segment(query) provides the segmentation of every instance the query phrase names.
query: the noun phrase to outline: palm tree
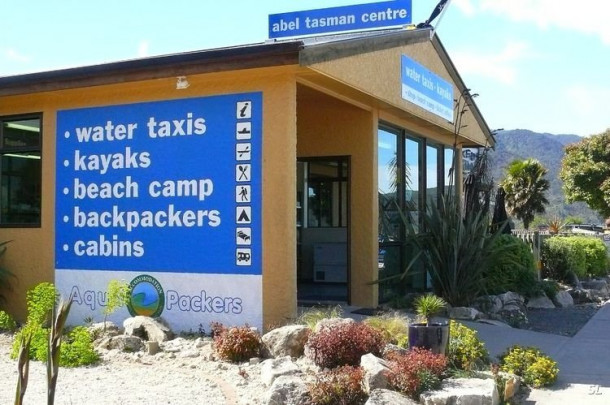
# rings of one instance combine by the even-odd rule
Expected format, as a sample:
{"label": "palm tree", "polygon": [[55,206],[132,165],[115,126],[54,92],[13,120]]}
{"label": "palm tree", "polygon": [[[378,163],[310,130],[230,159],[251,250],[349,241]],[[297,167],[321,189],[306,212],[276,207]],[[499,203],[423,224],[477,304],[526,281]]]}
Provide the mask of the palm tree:
{"label": "palm tree", "polygon": [[530,158],[523,160],[514,160],[507,168],[507,172],[506,176],[500,185],[503,187],[506,193],[505,199],[506,207],[510,215],[512,215],[523,221],[524,228],[528,229],[530,224],[533,220],[536,213],[543,213],[545,210],[545,205],[549,203],[545,194],[551,185],[548,180],[544,178],[548,171],[538,160]]}

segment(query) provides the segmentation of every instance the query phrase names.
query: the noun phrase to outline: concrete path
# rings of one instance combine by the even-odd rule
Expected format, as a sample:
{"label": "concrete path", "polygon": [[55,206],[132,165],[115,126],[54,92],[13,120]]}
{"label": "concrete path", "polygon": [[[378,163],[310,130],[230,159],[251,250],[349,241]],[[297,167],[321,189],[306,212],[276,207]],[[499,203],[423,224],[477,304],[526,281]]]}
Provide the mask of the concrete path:
{"label": "concrete path", "polygon": [[513,344],[532,346],[537,347],[557,361],[560,371],[557,383],[550,389],[532,389],[523,404],[559,405],[563,404],[596,405],[610,405],[610,303],[605,303],[580,331],[572,338],[549,334],[470,322],[466,323],[478,331],[480,337],[485,343],[492,356],[497,356]]}
{"label": "concrete path", "polygon": [[[557,361],[560,372],[557,383],[550,389],[532,389],[524,400],[523,405],[610,405],[610,302],[606,302],[574,337],[568,337],[476,322],[463,322],[469,326],[477,330],[480,338],[484,341],[491,356],[497,357],[512,345],[535,346]],[[366,317],[351,314],[352,307],[346,307],[344,316],[354,317],[359,320]]]}

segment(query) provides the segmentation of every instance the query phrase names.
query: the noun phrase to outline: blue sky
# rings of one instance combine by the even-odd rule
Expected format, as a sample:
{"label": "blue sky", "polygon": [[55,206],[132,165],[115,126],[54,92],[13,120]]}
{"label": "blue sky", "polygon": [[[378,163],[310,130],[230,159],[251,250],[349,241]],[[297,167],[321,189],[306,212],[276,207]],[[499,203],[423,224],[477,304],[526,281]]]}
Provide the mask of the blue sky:
{"label": "blue sky", "polygon": [[[570,133],[585,136],[605,131],[610,125],[610,27],[607,21],[610,10],[610,2],[599,0],[453,0],[439,24],[438,34],[468,87],[478,94],[477,102],[491,129],[526,129],[557,134]],[[258,42],[267,39],[267,14],[373,2],[360,0],[257,1],[247,0],[214,1],[196,0],[114,0],[98,1],[0,0],[5,16],[0,33],[0,76],[78,66],[172,53]],[[425,21],[438,0],[413,0],[413,23]]]}

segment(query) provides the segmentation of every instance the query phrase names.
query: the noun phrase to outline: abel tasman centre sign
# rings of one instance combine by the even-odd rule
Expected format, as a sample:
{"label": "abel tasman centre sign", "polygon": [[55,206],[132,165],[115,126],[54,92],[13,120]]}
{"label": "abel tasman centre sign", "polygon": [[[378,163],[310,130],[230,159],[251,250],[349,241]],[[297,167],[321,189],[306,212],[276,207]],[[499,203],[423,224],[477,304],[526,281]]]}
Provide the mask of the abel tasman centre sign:
{"label": "abel tasman centre sign", "polygon": [[411,16],[412,4],[411,0],[396,0],[381,2],[301,11],[269,15],[269,38],[278,38],[294,36],[300,36],[329,33],[333,32],[376,29],[410,24],[412,20]]}
{"label": "abel tasman centre sign", "polygon": [[132,315],[162,316],[174,328],[187,331],[215,320],[232,326],[245,323],[262,328],[261,193],[262,93],[243,93],[207,97],[59,111],[57,115],[56,208],[56,283],[62,294],[73,298],[71,321],[77,323],[90,316],[99,317],[105,303],[105,292],[110,279],[125,280],[131,287],[128,309]]}

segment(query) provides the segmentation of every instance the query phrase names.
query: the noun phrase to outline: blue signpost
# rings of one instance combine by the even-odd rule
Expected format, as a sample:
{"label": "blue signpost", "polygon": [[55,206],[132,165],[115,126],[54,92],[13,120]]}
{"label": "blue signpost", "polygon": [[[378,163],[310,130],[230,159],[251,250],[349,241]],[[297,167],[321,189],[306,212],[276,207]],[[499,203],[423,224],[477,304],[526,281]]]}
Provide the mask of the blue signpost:
{"label": "blue signpost", "polygon": [[453,122],[453,105],[454,101],[453,92],[453,85],[432,72],[406,55],[401,55],[401,68],[402,98],[415,104],[434,114],[439,116],[449,121]]}
{"label": "blue signpost", "polygon": [[[261,179],[262,93],[243,93],[238,94],[61,111],[57,113],[56,212],[56,278],[59,285],[76,298],[76,306],[94,307],[84,297],[84,291],[103,291],[109,278],[125,278],[142,281],[154,288],[157,297],[164,296],[166,311],[222,313],[240,316],[245,310],[245,294],[236,285],[240,277],[255,276],[255,284],[261,280]],[[260,285],[253,287],[252,301],[247,304],[260,314]]]}
{"label": "blue signpost", "polygon": [[300,36],[342,31],[362,30],[411,24],[411,15],[412,5],[411,0],[395,0],[383,2],[301,11],[269,15],[269,38],[278,38],[292,36]]}

